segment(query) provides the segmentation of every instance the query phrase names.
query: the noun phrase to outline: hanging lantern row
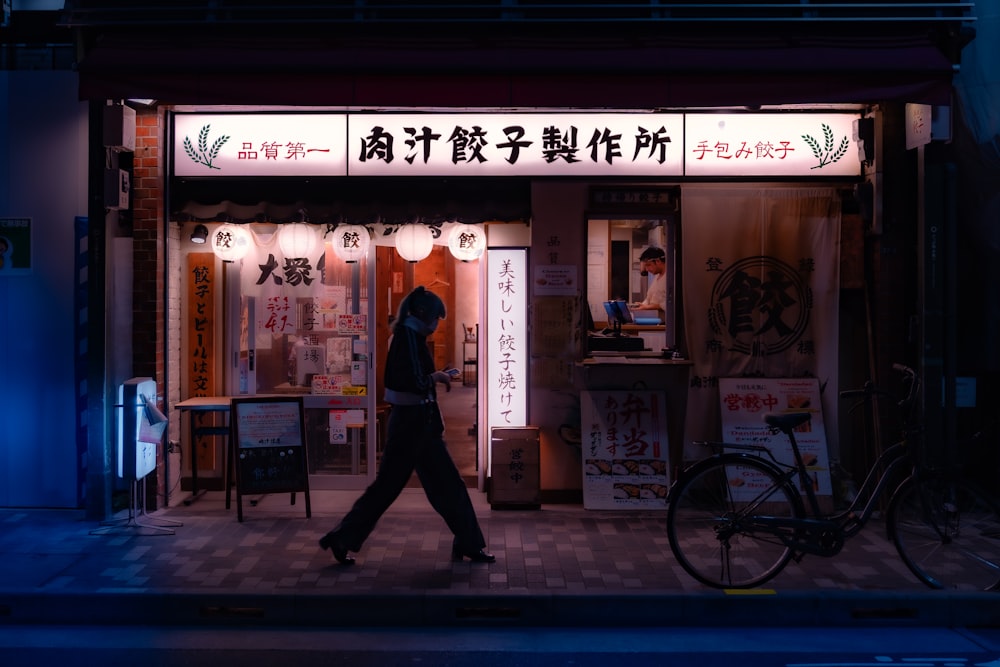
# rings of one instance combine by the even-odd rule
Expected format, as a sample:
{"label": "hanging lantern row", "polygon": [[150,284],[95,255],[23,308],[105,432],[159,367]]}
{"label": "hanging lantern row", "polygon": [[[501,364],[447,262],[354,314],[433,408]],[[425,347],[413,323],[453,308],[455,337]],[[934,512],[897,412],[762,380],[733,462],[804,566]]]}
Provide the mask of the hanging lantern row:
{"label": "hanging lantern row", "polygon": [[418,223],[410,223],[404,225],[397,230],[395,238],[395,248],[402,258],[410,262],[417,262],[425,258],[430,254],[433,244],[433,234],[428,226]]}
{"label": "hanging lantern row", "polygon": [[235,262],[246,256],[251,249],[252,239],[250,231],[244,226],[230,223],[225,223],[216,228],[210,235],[211,248],[215,255],[226,262]]}
{"label": "hanging lantern row", "polygon": [[366,257],[371,243],[371,236],[368,228],[362,225],[347,224],[337,226],[332,235],[332,249],[339,258],[347,263],[354,263]]}
{"label": "hanging lantern row", "polygon": [[486,247],[486,235],[484,226],[479,224],[455,224],[449,236],[449,248],[454,257],[465,262],[476,260],[482,255]]}
{"label": "hanging lantern row", "polygon": [[[252,234],[247,226],[224,222],[209,234],[208,240],[213,253],[222,260],[228,262],[238,261],[248,254],[254,242]],[[373,242],[371,232],[365,225],[351,224],[340,224],[331,233],[331,247],[338,258],[347,263],[355,263],[365,258]],[[418,262],[429,256],[434,244],[434,237],[430,227],[420,223],[408,223],[399,227],[393,235],[395,248],[402,258],[410,262]],[[464,262],[473,261],[481,257],[486,247],[486,234],[484,225],[460,223],[453,225],[448,237],[448,246],[454,257]],[[286,257],[297,258],[310,257],[317,247],[317,229],[306,223],[296,222],[283,224],[277,233],[278,246]]]}
{"label": "hanging lantern row", "polygon": [[316,228],[304,222],[295,222],[282,225],[278,233],[278,246],[286,258],[303,258],[311,256],[316,246]]}

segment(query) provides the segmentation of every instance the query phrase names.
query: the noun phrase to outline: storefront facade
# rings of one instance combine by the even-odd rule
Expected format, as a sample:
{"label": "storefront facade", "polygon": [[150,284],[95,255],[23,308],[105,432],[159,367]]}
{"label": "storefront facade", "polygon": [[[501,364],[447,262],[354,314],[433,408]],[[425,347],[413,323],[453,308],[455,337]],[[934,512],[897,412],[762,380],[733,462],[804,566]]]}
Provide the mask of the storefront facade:
{"label": "storefront facade", "polygon": [[[704,43],[665,40],[651,20],[641,48],[616,41],[602,53],[592,26],[570,21],[559,48],[527,30],[520,46],[462,45],[444,36],[432,50],[404,41],[382,49],[353,42],[331,50],[305,39],[307,53],[287,49],[256,70],[249,43],[201,52],[162,42],[131,50],[142,30],[115,34],[81,63],[82,93],[98,109],[117,100],[147,97],[156,101],[137,112],[131,207],[135,238],[149,238],[156,257],[136,265],[136,291],[145,275],[155,284],[156,305],[137,313],[133,374],[156,377],[168,409],[190,396],[298,390],[311,397],[325,446],[310,454],[319,462],[342,437],[347,471],[328,475],[332,486],[360,487],[370,480],[378,454],[379,350],[388,336],[388,316],[406,290],[421,281],[456,284],[455,261],[465,288],[477,281],[468,320],[452,330],[441,361],[457,366],[466,323],[478,323],[479,489],[490,488],[489,429],[510,425],[539,428],[542,495],[549,500],[578,500],[585,486],[586,428],[582,392],[600,388],[662,388],[677,408],[669,416],[669,467],[698,456],[688,445],[718,428],[720,377],[814,378],[821,387],[828,443],[840,443],[835,392],[889,367],[907,344],[908,305],[882,296],[913,280],[911,259],[879,256],[882,219],[921,218],[915,149],[906,150],[914,119],[929,120],[934,108],[947,105],[951,72],[967,13],[957,6],[955,15],[939,22],[952,43],[911,23],[907,41],[887,30],[823,45],[800,26],[805,46],[795,49],[773,42],[778,27],[724,55],[733,27],[698,23]],[[668,348],[682,356],[665,372],[614,368],[610,385],[587,366],[590,320],[602,330],[601,303],[616,298],[611,239],[626,255],[628,301],[645,287],[635,274],[637,251],[656,240],[674,251],[670,259],[674,293],[662,333],[636,330],[652,353]],[[302,258],[268,251],[240,268],[189,241],[200,224],[212,239],[224,222],[254,230],[248,245],[258,254],[302,222],[323,252],[305,255],[326,272],[304,295],[259,291],[263,268]],[[235,157],[263,151],[269,141],[285,150],[284,168],[307,160],[287,158],[289,144],[328,149],[299,156],[328,160],[318,173],[227,171],[206,163],[236,147]],[[440,276],[402,258],[395,239],[408,225],[413,215],[440,240],[427,261],[441,261]],[[453,228],[482,223],[488,245],[479,259],[464,263],[443,252]],[[364,226],[374,242],[362,261],[345,261],[330,243],[347,223]],[[195,374],[199,311],[213,314],[210,377]],[[190,465],[166,454],[159,470],[164,496]],[[498,270],[518,266],[518,301],[493,312],[505,298]],[[308,141],[254,133],[264,117],[311,137]],[[737,297],[756,302],[752,336],[741,336]],[[254,329],[264,315],[295,318],[295,333]],[[517,314],[516,350],[498,347],[512,307]],[[172,409],[169,440],[188,448],[183,419]],[[279,211],[278,195],[298,186],[297,208]],[[616,236],[620,220],[644,228],[643,237]],[[200,274],[214,276],[211,298],[189,280]],[[546,67],[526,68],[543,44],[551,56]],[[841,444],[829,456],[841,462],[860,457]],[[883,304],[876,317],[864,303],[872,294]],[[248,130],[222,130],[228,120],[251,123]],[[322,119],[318,135],[310,135],[305,117]],[[291,297],[296,306],[277,314],[274,305]],[[566,426],[578,426],[581,443],[566,437]],[[603,260],[594,233],[608,239]],[[304,363],[318,354],[323,363],[307,371]],[[916,231],[889,229],[902,240]],[[259,199],[235,201],[256,188]],[[221,477],[220,460],[206,468]],[[390,136],[397,154],[387,161]]]}

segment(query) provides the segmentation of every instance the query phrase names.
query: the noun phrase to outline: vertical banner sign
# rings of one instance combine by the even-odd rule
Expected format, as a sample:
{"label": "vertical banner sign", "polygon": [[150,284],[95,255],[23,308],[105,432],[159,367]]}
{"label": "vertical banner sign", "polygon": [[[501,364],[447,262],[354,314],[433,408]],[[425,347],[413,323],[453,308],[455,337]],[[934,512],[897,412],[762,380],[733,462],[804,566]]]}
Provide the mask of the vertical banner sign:
{"label": "vertical banner sign", "polygon": [[[809,378],[771,379],[765,378],[719,378],[719,389],[722,418],[722,441],[745,445],[763,445],[768,447],[779,462],[794,466],[794,455],[787,437],[783,433],[773,434],[763,420],[766,413],[787,413],[810,412],[811,420],[795,428],[795,437],[810,477],[808,482],[818,495],[828,495],[832,493],[820,391],[818,379]],[[749,493],[760,484],[751,471],[736,469],[729,471],[730,484],[738,494],[742,489]],[[799,479],[799,486],[803,487],[806,482]]]}
{"label": "vertical banner sign", "polygon": [[527,293],[528,289],[527,270],[527,249],[490,249],[487,254],[486,301],[488,305],[488,334],[483,346],[486,362],[487,432],[491,434],[495,427],[517,427],[526,425],[527,401]]}
{"label": "vertical banner sign", "polygon": [[583,489],[585,509],[666,509],[669,485],[668,470],[668,444],[665,393],[653,391],[607,390],[582,392],[581,398],[583,433]]}
{"label": "vertical banner sign", "polygon": [[720,378],[813,378],[825,385],[823,410],[830,417],[825,426],[829,442],[837,442],[838,351],[841,229],[840,197],[834,189],[825,187],[745,188],[702,188],[694,185],[684,190],[682,218],[699,222],[684,228],[683,265],[685,336],[693,362],[685,423],[684,451],[686,460],[698,460],[706,453],[693,442],[717,439],[721,423]]}
{"label": "vertical banner sign", "polygon": [[[215,361],[214,350],[216,275],[215,255],[210,253],[190,253],[187,257],[188,266],[187,297],[185,301],[188,305],[187,329],[186,394],[189,398],[215,395]],[[199,442],[197,467],[202,470],[212,470],[215,466],[215,444],[209,445],[207,437]],[[196,417],[201,420],[223,419],[210,413]],[[207,424],[201,423],[197,426],[224,426],[224,424]]]}

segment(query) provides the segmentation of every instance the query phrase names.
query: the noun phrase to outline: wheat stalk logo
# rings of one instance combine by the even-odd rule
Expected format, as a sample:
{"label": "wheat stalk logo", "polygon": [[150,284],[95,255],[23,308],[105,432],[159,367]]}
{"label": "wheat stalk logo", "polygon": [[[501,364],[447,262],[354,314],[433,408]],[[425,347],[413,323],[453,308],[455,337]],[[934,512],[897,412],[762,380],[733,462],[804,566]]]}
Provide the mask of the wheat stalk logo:
{"label": "wheat stalk logo", "polygon": [[189,137],[185,137],[183,144],[186,154],[195,162],[214,169],[221,169],[212,163],[217,157],[222,146],[230,139],[230,135],[224,135],[215,140],[209,148],[208,137],[211,124],[206,124],[200,131],[198,135],[198,145],[196,150]]}
{"label": "wheat stalk logo", "polygon": [[822,168],[829,164],[839,161],[847,152],[849,145],[849,140],[845,135],[838,146],[834,151],[834,139],[833,132],[829,125],[822,123],[823,137],[823,144],[821,145],[819,141],[809,135],[802,135],[803,140],[809,145],[818,161],[818,164],[810,168],[815,169]]}

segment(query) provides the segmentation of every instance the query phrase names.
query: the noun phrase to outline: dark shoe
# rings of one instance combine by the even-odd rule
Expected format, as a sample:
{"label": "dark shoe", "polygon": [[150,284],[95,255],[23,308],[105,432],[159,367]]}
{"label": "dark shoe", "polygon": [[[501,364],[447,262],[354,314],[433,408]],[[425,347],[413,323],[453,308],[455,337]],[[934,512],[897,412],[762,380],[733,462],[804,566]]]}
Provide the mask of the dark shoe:
{"label": "dark shoe", "polygon": [[353,564],[355,561],[354,557],[348,555],[348,550],[342,543],[336,531],[331,531],[319,539],[319,546],[324,550],[331,550],[334,557],[340,564],[347,565]]}
{"label": "dark shoe", "polygon": [[453,561],[462,561],[466,558],[473,562],[488,563],[492,563],[496,561],[495,556],[484,549],[480,549],[476,551],[466,551],[456,546],[453,546],[452,553],[452,557]]}

